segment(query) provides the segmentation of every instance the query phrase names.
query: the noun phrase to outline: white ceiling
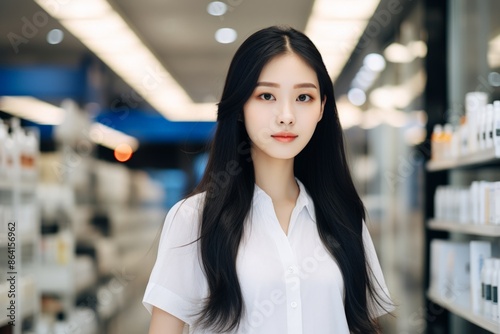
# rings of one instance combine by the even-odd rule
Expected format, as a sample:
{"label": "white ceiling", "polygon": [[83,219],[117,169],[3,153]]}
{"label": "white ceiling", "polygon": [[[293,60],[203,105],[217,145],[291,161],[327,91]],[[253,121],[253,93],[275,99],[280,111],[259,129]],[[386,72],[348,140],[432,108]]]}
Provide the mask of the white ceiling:
{"label": "white ceiling", "polygon": [[[109,0],[112,5],[131,26],[195,102],[214,102],[219,98],[230,59],[238,46],[245,38],[258,29],[275,24],[287,24],[303,31],[312,8],[313,0],[228,0],[229,11],[221,17],[215,17],[208,14],[206,8],[210,0]],[[44,15],[41,8],[31,0],[0,0],[0,25],[3,37],[0,41],[0,65],[19,64],[77,63],[83,54],[88,52],[82,44],[68,33],[62,43],[57,45],[49,45],[45,40],[47,32],[56,27],[64,30],[57,21],[50,18],[47,23],[35,25],[36,33],[26,35],[26,19],[34,24],[34,17],[43,19]],[[238,33],[238,38],[234,44],[220,44],[214,40],[215,31],[223,27],[234,28]],[[14,34],[26,37],[27,43],[19,44],[17,54],[11,44]]]}

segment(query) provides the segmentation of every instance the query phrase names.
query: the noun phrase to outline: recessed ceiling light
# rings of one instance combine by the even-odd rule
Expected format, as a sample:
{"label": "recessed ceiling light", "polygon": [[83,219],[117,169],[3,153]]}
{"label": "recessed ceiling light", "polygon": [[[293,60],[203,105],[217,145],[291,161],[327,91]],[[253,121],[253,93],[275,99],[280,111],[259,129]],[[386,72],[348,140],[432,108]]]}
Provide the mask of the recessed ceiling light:
{"label": "recessed ceiling light", "polygon": [[366,100],[366,95],[364,91],[358,88],[351,88],[348,93],[347,95],[348,99],[352,104],[356,106],[360,106],[364,104]]}
{"label": "recessed ceiling light", "polygon": [[61,43],[64,37],[64,34],[62,30],[58,29],[53,29],[47,33],[47,41],[49,44],[53,44],[53,45]]}
{"label": "recessed ceiling light", "polygon": [[372,53],[367,55],[364,59],[364,65],[369,69],[375,72],[379,72],[383,70],[385,68],[386,64],[384,57],[382,55],[374,53]]}
{"label": "recessed ceiling light", "polygon": [[215,16],[220,16],[224,15],[227,11],[227,6],[224,2],[218,1],[212,1],[214,2],[210,2],[207,7],[207,11],[210,15]]}
{"label": "recessed ceiling light", "polygon": [[223,44],[227,44],[231,43],[235,41],[237,37],[237,33],[234,29],[230,28],[222,28],[217,30],[215,34],[215,38],[218,42]]}

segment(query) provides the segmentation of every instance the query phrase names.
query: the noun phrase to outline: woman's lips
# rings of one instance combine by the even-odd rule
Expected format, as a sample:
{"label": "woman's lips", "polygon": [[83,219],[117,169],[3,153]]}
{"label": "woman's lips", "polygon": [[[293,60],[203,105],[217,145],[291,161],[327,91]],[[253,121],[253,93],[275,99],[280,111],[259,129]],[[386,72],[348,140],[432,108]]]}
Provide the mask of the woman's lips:
{"label": "woman's lips", "polygon": [[297,135],[293,134],[283,133],[280,133],[276,134],[271,136],[271,137],[278,141],[283,142],[290,142],[297,138]]}

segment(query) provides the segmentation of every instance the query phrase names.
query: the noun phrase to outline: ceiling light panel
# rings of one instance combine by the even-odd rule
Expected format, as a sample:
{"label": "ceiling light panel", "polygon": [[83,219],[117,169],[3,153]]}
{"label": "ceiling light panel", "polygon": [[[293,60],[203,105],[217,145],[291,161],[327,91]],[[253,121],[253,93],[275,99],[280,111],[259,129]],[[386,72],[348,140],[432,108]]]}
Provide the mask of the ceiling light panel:
{"label": "ceiling light panel", "polygon": [[323,57],[324,61],[332,80],[335,80],[345,65],[365,29],[368,22],[379,4],[380,0],[360,0],[356,1],[334,0],[315,0],[312,13],[308,21],[305,32],[317,46]]}
{"label": "ceiling light panel", "polygon": [[0,99],[0,110],[4,111],[14,116],[32,121],[39,124],[56,125],[63,123],[65,113],[63,109],[32,97],[24,96],[2,96]]}
{"label": "ceiling light panel", "polygon": [[[56,18],[75,36],[146,100],[153,107],[167,119],[183,121],[196,120],[213,121],[216,117],[216,109],[213,104],[209,115],[206,106],[195,104],[184,90],[134,32],[125,21],[109,4],[106,0],[73,0],[62,3],[52,0],[34,0],[51,15]],[[230,40],[226,35],[226,41]]]}
{"label": "ceiling light panel", "polygon": [[347,1],[345,0],[316,0],[313,9],[313,14],[319,18],[328,19],[356,19],[367,20],[371,18],[379,2],[380,1],[366,0]]}

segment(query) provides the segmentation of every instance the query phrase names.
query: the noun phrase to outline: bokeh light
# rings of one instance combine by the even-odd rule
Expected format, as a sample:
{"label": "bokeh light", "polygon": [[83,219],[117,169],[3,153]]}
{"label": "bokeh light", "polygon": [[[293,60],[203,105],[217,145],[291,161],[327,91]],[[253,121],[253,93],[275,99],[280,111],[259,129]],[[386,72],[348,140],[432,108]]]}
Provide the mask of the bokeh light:
{"label": "bokeh light", "polygon": [[115,148],[114,153],[115,158],[120,162],[125,162],[129,160],[131,158],[133,151],[130,145],[126,144],[120,144]]}

